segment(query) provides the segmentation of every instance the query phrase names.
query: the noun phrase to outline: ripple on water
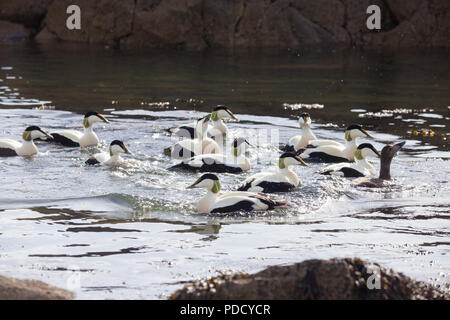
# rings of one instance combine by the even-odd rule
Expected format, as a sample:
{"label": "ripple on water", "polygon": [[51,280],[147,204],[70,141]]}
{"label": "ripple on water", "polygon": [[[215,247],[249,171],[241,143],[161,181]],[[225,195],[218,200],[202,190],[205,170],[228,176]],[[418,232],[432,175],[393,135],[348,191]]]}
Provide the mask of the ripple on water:
{"label": "ripple on water", "polygon": [[[296,262],[300,259],[356,256],[384,264],[423,280],[440,272],[449,273],[448,244],[450,178],[448,156],[445,152],[420,147],[420,142],[409,141],[392,165],[393,184],[387,189],[354,188],[348,180],[324,177],[317,174],[324,166],[320,164],[294,168],[303,184],[291,193],[269,195],[274,198],[289,201],[290,207],[268,213],[221,215],[205,215],[194,213],[195,203],[206,191],[185,189],[200,175],[192,173],[166,171],[174,162],[162,154],[162,150],[174,141],[160,130],[182,122],[188,122],[203,114],[178,110],[166,113],[144,110],[114,111],[111,126],[103,125],[95,127],[102,144],[96,148],[72,149],[37,142],[41,154],[33,158],[9,158],[0,160],[0,170],[5,181],[0,186],[0,238],[1,274],[18,276],[22,273],[64,287],[71,276],[80,275],[80,287],[73,288],[80,298],[154,298],[178,288],[184,281],[213,274],[218,270],[228,269],[253,272],[271,264]],[[80,129],[82,116],[58,110],[2,110],[0,115],[11,120],[3,122],[2,137],[20,137],[23,128],[32,122],[48,130],[66,127]],[[283,141],[298,133],[296,119],[238,115],[242,122],[230,124],[230,135],[248,135],[248,129],[269,131],[279,127],[279,138]],[[270,139],[256,142],[257,148],[248,150],[255,167],[251,172],[239,175],[220,174],[223,190],[233,190],[244,178],[253,173],[274,166],[278,153]],[[133,155],[124,155],[130,160],[127,167],[114,169],[99,166],[86,167],[83,162],[92,154],[106,149],[110,141],[118,138],[124,140]],[[313,129],[317,136],[343,140],[342,129],[314,124]],[[389,133],[372,132],[375,138],[372,142],[378,150],[387,142],[398,141],[399,137]],[[372,160],[377,168],[378,161]]]}

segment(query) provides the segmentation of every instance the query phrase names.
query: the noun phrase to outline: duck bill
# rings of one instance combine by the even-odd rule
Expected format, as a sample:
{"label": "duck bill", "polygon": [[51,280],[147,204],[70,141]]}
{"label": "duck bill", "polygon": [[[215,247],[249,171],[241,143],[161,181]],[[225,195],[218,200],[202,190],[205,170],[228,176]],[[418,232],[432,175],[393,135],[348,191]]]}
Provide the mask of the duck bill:
{"label": "duck bill", "polygon": [[406,141],[405,141],[398,143],[393,146],[393,150],[394,152],[398,152],[406,143]]}
{"label": "duck bill", "polygon": [[308,117],[302,117],[302,118],[304,122],[304,124],[308,124],[307,125],[311,124],[311,120],[310,117],[306,116]]}
{"label": "duck bill", "polygon": [[373,140],[373,138],[365,129],[361,128],[361,132],[363,133],[370,138],[372,138]]}
{"label": "duck bill", "polygon": [[198,179],[191,185],[187,187],[187,189],[191,189],[196,188],[196,185],[201,181],[200,178]]}
{"label": "duck bill", "polygon": [[363,132],[367,137],[372,138],[374,137],[370,135],[365,129],[361,128],[361,130],[360,128],[361,132]]}
{"label": "duck bill", "polygon": [[232,110],[226,109],[226,112],[230,115],[232,119],[239,121],[239,119],[230,111]]}
{"label": "duck bill", "polygon": [[101,119],[102,121],[106,123],[110,123],[103,115],[99,114],[97,114],[97,117]]}
{"label": "duck bill", "polygon": [[303,166],[308,166],[303,160],[303,159],[298,156],[295,156],[295,159]]}
{"label": "duck bill", "polygon": [[378,158],[381,158],[381,155],[379,151],[375,149],[375,152]]}
{"label": "duck bill", "polygon": [[121,146],[125,153],[130,154],[130,153],[127,147],[123,144],[122,146]]}
{"label": "duck bill", "polygon": [[54,139],[52,135],[47,132],[43,130],[40,130],[40,132],[44,134],[47,138],[52,139]]}

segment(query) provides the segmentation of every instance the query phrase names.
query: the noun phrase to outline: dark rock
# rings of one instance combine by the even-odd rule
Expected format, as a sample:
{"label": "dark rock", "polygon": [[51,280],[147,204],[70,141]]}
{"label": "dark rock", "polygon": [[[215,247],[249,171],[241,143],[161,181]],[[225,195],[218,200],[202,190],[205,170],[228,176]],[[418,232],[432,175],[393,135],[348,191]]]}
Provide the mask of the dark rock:
{"label": "dark rock", "polygon": [[[175,292],[169,299],[194,299],[235,300],[246,299],[252,300],[293,299],[354,299],[358,300],[377,299],[411,299],[415,300],[434,299],[450,299],[450,294],[442,292],[431,286],[382,267],[377,264],[370,264],[357,259],[333,259],[329,260],[309,260],[289,266],[274,266],[252,275],[245,274],[223,275],[187,285],[182,289]],[[368,282],[373,284],[374,273],[371,268],[379,269],[380,289],[368,289]]]}
{"label": "dark rock", "polygon": [[42,20],[45,16],[47,12],[47,8],[53,0],[0,0],[0,20],[5,20],[21,24],[28,28],[38,28]]}
{"label": "dark rock", "polygon": [[[52,39],[49,35],[53,35],[56,39],[71,41],[76,41],[92,43],[100,43],[110,45],[115,45],[119,43],[120,39],[131,34],[134,16],[135,4],[135,0],[124,0],[116,1],[100,0],[96,1],[84,0],[59,0],[51,3],[48,9],[48,12],[44,22],[44,29],[40,32],[45,35],[38,34],[38,38],[42,41]],[[69,30],[66,25],[66,21],[69,16],[66,12],[68,6],[74,4],[80,6],[81,16],[81,30]]]}
{"label": "dark rock", "polygon": [[12,278],[0,276],[0,300],[67,300],[74,299],[75,295],[71,292],[66,290],[51,286],[43,282],[35,280],[20,280]]}
{"label": "dark rock", "polygon": [[[128,49],[151,48],[170,48],[182,50],[201,51],[209,48],[228,51],[269,48],[280,50],[301,50],[312,47],[322,47],[326,48],[347,47],[394,49],[403,48],[426,48],[431,47],[450,48],[450,1],[446,0],[314,0],[229,0],[225,1],[209,0],[65,0],[0,0],[0,19],[23,24],[27,27],[40,31],[35,40],[42,42],[56,39],[61,40],[96,43]],[[81,30],[68,30],[66,26],[67,15],[66,10],[70,4],[77,4],[81,9]],[[366,24],[368,16],[366,10],[369,5],[379,5],[382,15],[381,30],[368,30]]]}

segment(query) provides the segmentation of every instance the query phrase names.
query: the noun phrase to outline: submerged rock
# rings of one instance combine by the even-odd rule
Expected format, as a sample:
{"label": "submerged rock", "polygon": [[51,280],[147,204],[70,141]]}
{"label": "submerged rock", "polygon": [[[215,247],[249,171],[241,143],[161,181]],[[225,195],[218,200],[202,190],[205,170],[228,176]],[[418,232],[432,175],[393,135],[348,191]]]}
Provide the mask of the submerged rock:
{"label": "submerged rock", "polygon": [[30,31],[23,26],[24,25],[9,22],[5,21],[0,21],[0,42],[5,41],[20,41],[29,39]]}
{"label": "submerged rock", "polygon": [[43,282],[35,280],[22,280],[1,276],[0,277],[0,300],[67,300],[74,299],[75,295],[72,292],[49,285]]}
{"label": "submerged rock", "polygon": [[309,260],[289,266],[274,266],[252,275],[244,274],[224,275],[186,285],[183,289],[176,291],[169,299],[195,299],[234,300],[247,299],[252,300],[293,299],[297,300],[312,299],[353,299],[358,300],[381,299],[410,299],[414,300],[437,299],[450,299],[450,294],[442,292],[437,288],[382,267],[377,264],[367,263],[357,259]]}

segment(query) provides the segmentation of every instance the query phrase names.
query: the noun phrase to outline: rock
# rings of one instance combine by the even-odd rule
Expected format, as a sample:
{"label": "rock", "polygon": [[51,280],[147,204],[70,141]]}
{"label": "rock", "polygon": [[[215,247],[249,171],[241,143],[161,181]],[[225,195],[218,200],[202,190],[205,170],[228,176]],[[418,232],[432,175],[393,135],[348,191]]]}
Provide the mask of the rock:
{"label": "rock", "polygon": [[35,280],[20,280],[12,278],[0,276],[0,300],[67,300],[74,299],[75,295],[71,292],[66,290],[51,286],[43,282]]}
{"label": "rock", "polygon": [[136,5],[136,9],[134,17],[133,31],[128,37],[121,39],[120,46],[123,48],[134,48],[138,47],[157,48],[171,48],[183,50],[198,51],[205,49],[208,46],[202,38],[203,28],[202,16],[201,12],[202,8],[202,0],[178,1],[180,0],[153,0],[147,1],[139,0]]}
{"label": "rock", "polygon": [[38,28],[42,20],[45,16],[47,12],[47,8],[53,0],[0,0],[0,20],[6,20],[17,23],[22,24],[28,28]]}
{"label": "rock", "polygon": [[[411,299],[415,300],[434,299],[449,299],[450,295],[422,282],[418,282],[403,275],[374,264],[364,262],[359,259],[332,259],[330,260],[309,260],[289,266],[274,266],[252,275],[245,274],[223,275],[187,285],[173,294],[169,299],[191,299],[238,300],[242,299],[255,300],[292,299],[298,300],[309,299],[349,299],[356,300],[379,299]],[[378,268],[380,276],[380,289],[368,289],[367,283],[375,285],[373,268]]]}
{"label": "rock", "polygon": [[5,21],[0,21],[0,41],[20,41],[29,39],[30,34],[30,30],[26,29],[23,25],[13,23]]}
{"label": "rock", "polygon": [[[87,0],[60,0],[52,2],[48,9],[48,12],[44,22],[44,28],[43,32],[46,34],[52,34],[60,40],[75,41],[94,43],[100,43],[110,45],[114,45],[118,44],[121,38],[131,34],[134,16],[135,0],[122,0],[118,1],[100,0],[95,1]],[[74,4],[80,6],[81,16],[81,29],[69,30],[66,25],[66,21],[69,16],[66,12],[68,6]],[[40,40],[47,39],[41,35]]]}
{"label": "rock", "polygon": [[[300,50],[313,47],[325,48],[346,47],[393,49],[404,48],[425,48],[429,47],[450,48],[450,1],[432,0],[314,0],[230,0],[224,1],[208,0],[58,0],[0,0],[0,19],[23,24],[32,29],[31,36],[37,34],[36,41],[43,42],[56,39],[61,40],[95,43],[132,50],[144,48],[167,48],[194,51],[209,49],[228,51],[271,48],[278,50]],[[77,4],[81,10],[81,30],[70,30],[66,28],[67,6]],[[366,24],[368,16],[366,12],[369,5],[379,5],[382,15],[381,30],[368,30]]]}

